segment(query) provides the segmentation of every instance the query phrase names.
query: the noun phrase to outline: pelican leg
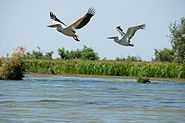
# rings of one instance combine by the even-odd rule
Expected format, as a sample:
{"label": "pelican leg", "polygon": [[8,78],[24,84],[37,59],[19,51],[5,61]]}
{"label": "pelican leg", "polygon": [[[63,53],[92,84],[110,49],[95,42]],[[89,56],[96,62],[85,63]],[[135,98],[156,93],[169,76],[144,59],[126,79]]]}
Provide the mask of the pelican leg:
{"label": "pelican leg", "polygon": [[134,47],[134,44],[129,44],[129,46]]}
{"label": "pelican leg", "polygon": [[128,38],[128,42],[130,42],[130,41],[133,36]]}
{"label": "pelican leg", "polygon": [[73,38],[74,40],[79,41],[81,40],[79,40],[77,35],[74,35]]}

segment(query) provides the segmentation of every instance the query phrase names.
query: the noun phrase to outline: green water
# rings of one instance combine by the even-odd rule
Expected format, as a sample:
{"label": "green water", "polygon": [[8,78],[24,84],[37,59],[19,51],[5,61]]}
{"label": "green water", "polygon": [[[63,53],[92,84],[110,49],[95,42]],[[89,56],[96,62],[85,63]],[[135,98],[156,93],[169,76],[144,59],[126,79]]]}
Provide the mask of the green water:
{"label": "green water", "polygon": [[140,84],[133,80],[124,79],[106,78],[65,77],[61,76],[39,77],[28,76],[22,81],[6,81],[0,80],[0,123],[185,123],[185,82],[159,81],[154,81],[150,84]]}

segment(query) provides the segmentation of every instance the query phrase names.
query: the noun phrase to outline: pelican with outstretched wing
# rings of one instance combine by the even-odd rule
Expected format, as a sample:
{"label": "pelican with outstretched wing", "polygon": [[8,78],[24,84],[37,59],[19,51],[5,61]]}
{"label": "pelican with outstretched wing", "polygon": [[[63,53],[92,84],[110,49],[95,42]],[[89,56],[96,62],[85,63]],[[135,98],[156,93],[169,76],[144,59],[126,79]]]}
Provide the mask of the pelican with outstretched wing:
{"label": "pelican with outstretched wing", "polygon": [[120,39],[118,36],[112,37],[108,37],[108,39],[112,39],[117,43],[124,46],[129,46],[133,47],[135,45],[130,43],[131,41],[130,42],[131,39],[135,34],[137,30],[144,29],[145,28],[145,24],[140,24],[142,25],[139,25],[131,27],[128,28],[126,33],[124,33],[122,28],[120,26],[116,27],[116,28],[119,33],[121,37]]}
{"label": "pelican with outstretched wing", "polygon": [[76,33],[76,29],[80,29],[86,25],[95,14],[95,9],[93,8],[89,8],[87,13],[82,17],[80,18],[70,25],[67,26],[67,25],[57,18],[55,14],[52,12],[50,12],[50,19],[52,20],[52,24],[50,25],[48,25],[48,27],[55,28],[57,31],[62,33],[67,36],[72,37],[77,41],[80,41],[77,34]]}

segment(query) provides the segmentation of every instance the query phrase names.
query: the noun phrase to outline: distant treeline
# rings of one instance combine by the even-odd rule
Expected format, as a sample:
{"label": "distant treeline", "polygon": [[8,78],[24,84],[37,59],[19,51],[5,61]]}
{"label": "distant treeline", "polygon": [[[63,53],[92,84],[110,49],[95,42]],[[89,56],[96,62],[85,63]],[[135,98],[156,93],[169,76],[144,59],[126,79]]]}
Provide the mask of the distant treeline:
{"label": "distant treeline", "polygon": [[[76,59],[91,60],[98,60],[99,58],[98,54],[91,48],[90,48],[86,46],[84,46],[83,49],[72,50],[70,51],[71,50],[67,50],[64,48],[59,48],[58,50],[58,54],[60,58],[59,59],[67,60]],[[41,53],[40,47],[37,47],[37,50],[33,50],[31,53],[29,52],[26,53],[24,57],[28,59],[53,59],[52,56],[54,52],[52,51],[46,52],[45,55],[42,51]]]}
{"label": "distant treeline", "polygon": [[26,60],[27,66],[29,66],[28,71],[30,72],[37,73],[58,74],[76,74],[97,75],[101,75],[122,76],[132,76],[136,77],[140,76],[149,77],[170,78],[185,78],[185,64],[168,63],[154,62],[136,62],[118,61],[98,60],[94,61],[90,60]]}
{"label": "distant treeline", "polygon": [[[93,49],[86,46],[84,46],[83,49],[71,50],[67,50],[64,48],[59,48],[58,51],[59,58],[55,58],[57,59],[66,60],[78,60],[76,59],[81,60],[98,60],[101,58],[98,55]],[[37,50],[33,50],[32,52],[27,52],[24,56],[25,59],[45,59],[50,60],[54,58],[52,56],[53,54],[55,52],[51,51],[45,53],[41,52],[40,47],[39,49],[39,46]],[[117,61],[141,61],[143,60],[139,57],[135,56],[129,56],[125,58],[123,57],[118,57],[114,59]],[[103,60],[106,60],[106,58],[103,58]]]}

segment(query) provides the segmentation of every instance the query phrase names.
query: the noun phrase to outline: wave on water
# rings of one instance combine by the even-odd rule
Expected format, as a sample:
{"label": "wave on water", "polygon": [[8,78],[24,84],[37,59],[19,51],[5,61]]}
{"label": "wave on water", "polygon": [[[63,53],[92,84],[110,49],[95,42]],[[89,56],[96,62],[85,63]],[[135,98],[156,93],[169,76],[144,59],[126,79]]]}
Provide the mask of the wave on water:
{"label": "wave on water", "polygon": [[42,100],[32,101],[35,102],[49,102],[47,103],[52,102],[64,102],[62,100],[56,99],[40,99]]}
{"label": "wave on water", "polygon": [[22,101],[18,100],[20,101],[14,100],[6,100],[0,101],[0,104],[13,103],[26,103],[33,102],[31,103],[36,102],[44,102],[48,103],[53,102],[51,103],[58,102],[63,102],[63,100],[55,99],[42,99],[38,100],[24,100]]}
{"label": "wave on water", "polygon": [[18,101],[10,100],[2,100],[4,101],[0,101],[0,104],[11,103],[16,103]]}
{"label": "wave on water", "polygon": [[0,94],[0,96],[4,96],[4,94]]}
{"label": "wave on water", "polygon": [[97,82],[129,82],[133,81],[132,79],[128,79],[112,78],[108,78],[92,77],[86,77],[70,76],[51,76],[47,77],[28,77],[23,80],[32,81],[47,82],[62,82],[60,81],[65,82],[94,82],[92,83]]}

